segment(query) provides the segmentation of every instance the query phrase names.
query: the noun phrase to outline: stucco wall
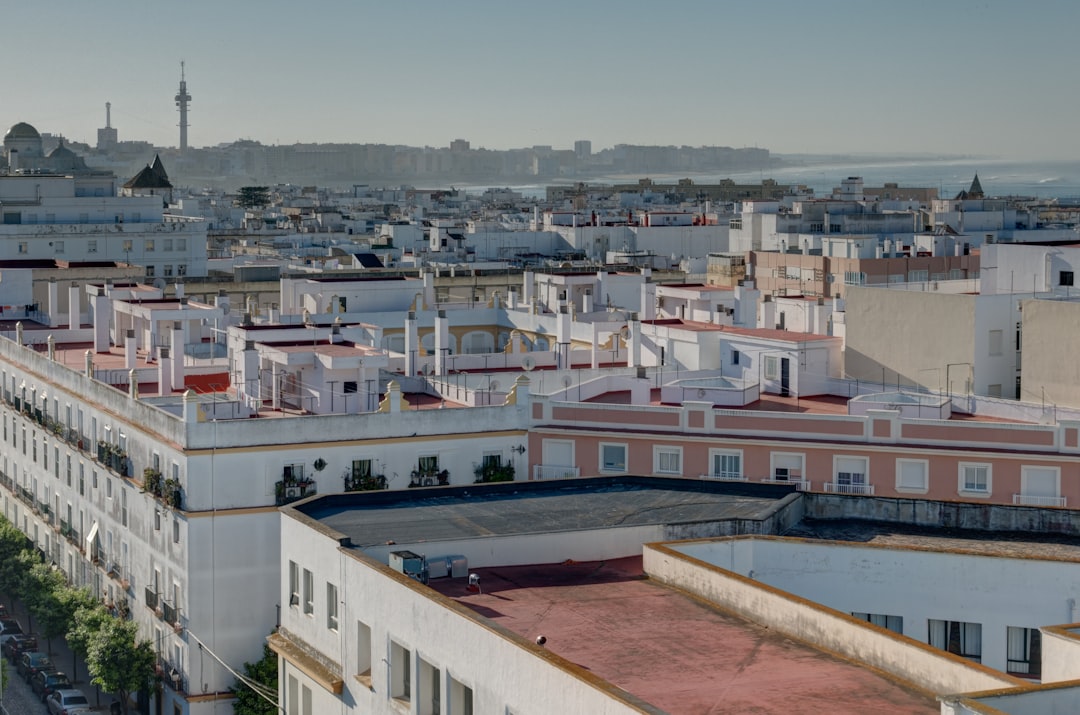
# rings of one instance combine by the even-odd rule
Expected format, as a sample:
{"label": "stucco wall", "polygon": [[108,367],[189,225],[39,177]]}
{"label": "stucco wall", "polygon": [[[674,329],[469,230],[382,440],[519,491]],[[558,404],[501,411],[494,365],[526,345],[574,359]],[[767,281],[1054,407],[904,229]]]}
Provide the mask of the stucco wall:
{"label": "stucco wall", "polygon": [[1061,301],[1029,301],[1023,301],[1022,325],[1023,348],[1021,370],[1022,383],[1025,399],[1037,400],[1044,395],[1056,405],[1075,407],[1080,406],[1080,362],[1075,358],[1080,352],[1080,331],[1075,330],[1075,326],[1080,325],[1080,304]]}

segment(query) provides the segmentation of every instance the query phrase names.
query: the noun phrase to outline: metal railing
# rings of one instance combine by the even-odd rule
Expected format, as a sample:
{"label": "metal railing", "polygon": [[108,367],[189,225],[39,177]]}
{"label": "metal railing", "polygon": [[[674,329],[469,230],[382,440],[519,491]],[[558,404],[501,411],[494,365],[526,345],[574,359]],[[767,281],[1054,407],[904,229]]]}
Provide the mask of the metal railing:
{"label": "metal railing", "polygon": [[811,482],[808,480],[792,478],[779,479],[773,478],[763,478],[759,481],[763,483],[780,484],[788,484],[795,485],[798,491],[811,491]]}
{"label": "metal railing", "polygon": [[152,587],[148,586],[144,590],[144,599],[147,606],[152,609],[157,609],[159,602],[159,597],[156,591]]}
{"label": "metal railing", "polygon": [[534,465],[533,474],[533,479],[541,480],[546,479],[555,479],[576,478],[580,476],[580,471],[579,467],[573,466],[549,465]]}
{"label": "metal railing", "polygon": [[747,481],[747,476],[740,474],[704,474],[699,476],[699,478],[720,481],[743,482]]}
{"label": "metal railing", "polygon": [[1013,494],[1013,505],[1036,506],[1043,506],[1066,507],[1066,497],[1054,496],[1039,496],[1019,494]]}
{"label": "metal railing", "polygon": [[830,493],[854,495],[874,495],[874,486],[869,484],[843,484],[831,482],[824,482],[824,491]]}

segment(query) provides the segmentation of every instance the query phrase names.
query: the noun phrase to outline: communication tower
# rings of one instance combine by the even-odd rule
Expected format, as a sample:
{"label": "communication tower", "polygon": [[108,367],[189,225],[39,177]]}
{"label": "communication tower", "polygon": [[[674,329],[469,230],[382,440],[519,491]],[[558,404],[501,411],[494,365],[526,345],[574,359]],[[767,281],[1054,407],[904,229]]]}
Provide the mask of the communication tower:
{"label": "communication tower", "polygon": [[184,71],[184,61],[181,61],[181,78],[178,92],[174,98],[180,114],[179,128],[180,126],[180,142],[179,147],[181,151],[186,151],[188,144],[187,134],[188,124],[187,114],[188,110],[188,103],[192,98],[187,89]]}

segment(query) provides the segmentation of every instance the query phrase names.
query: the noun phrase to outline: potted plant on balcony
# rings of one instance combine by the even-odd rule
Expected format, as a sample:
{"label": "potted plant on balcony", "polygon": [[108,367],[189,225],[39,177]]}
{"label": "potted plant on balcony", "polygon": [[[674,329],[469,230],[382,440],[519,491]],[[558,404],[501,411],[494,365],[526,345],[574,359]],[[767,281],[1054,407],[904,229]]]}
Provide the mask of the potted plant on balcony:
{"label": "potted plant on balcony", "polygon": [[143,490],[159,497],[162,495],[162,475],[160,471],[151,467],[145,467],[143,474]]}
{"label": "potted plant on balcony", "polygon": [[367,473],[355,473],[350,469],[343,471],[343,476],[344,491],[348,492],[353,491],[369,491],[386,489],[388,485],[385,476]]}
{"label": "potted plant on balcony", "polygon": [[480,483],[513,481],[515,476],[515,469],[513,465],[509,463],[505,464],[498,462],[487,462],[477,465],[474,469],[475,483]]}
{"label": "potted plant on balcony", "polygon": [[172,478],[165,479],[162,496],[167,504],[173,508],[180,509],[182,501],[182,488],[179,481]]}

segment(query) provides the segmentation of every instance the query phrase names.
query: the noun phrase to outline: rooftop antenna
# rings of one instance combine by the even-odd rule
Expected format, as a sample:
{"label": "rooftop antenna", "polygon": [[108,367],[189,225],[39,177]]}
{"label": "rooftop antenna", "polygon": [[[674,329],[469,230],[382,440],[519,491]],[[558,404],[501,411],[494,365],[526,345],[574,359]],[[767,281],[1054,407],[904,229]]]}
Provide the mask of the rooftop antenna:
{"label": "rooftop antenna", "polygon": [[111,102],[106,102],[105,106],[106,108],[106,128],[111,128]]}
{"label": "rooftop antenna", "polygon": [[184,68],[185,63],[181,59],[181,78],[178,92],[175,97],[176,106],[179,108],[180,118],[179,126],[180,128],[180,147],[181,152],[186,151],[188,147],[187,133],[188,125],[187,115],[188,105],[192,98],[187,89]]}

